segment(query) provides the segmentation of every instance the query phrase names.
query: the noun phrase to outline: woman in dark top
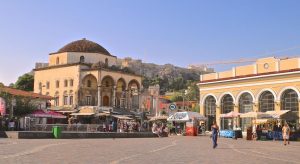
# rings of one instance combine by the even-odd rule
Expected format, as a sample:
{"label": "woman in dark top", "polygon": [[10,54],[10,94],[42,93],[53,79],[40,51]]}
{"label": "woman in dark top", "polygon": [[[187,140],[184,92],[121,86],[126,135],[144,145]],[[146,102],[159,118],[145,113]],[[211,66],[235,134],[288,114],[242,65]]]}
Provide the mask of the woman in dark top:
{"label": "woman in dark top", "polygon": [[219,128],[215,121],[214,120],[212,127],[211,125],[212,136],[213,144],[213,148],[216,148],[218,144],[217,143],[217,139],[219,131]]}

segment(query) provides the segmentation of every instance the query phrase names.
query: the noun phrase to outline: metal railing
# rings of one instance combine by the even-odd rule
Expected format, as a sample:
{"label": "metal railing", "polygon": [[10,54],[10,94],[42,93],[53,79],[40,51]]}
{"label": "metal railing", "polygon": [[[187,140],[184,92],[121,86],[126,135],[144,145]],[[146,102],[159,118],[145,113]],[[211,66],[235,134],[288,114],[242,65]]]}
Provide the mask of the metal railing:
{"label": "metal railing", "polygon": [[110,125],[108,129],[105,128],[104,130],[103,125],[99,124],[63,124],[33,124],[35,125],[31,125],[30,128],[26,129],[29,131],[52,131],[52,127],[55,126],[60,126],[62,131],[79,132],[79,131],[84,132],[106,132],[111,131],[112,127]]}

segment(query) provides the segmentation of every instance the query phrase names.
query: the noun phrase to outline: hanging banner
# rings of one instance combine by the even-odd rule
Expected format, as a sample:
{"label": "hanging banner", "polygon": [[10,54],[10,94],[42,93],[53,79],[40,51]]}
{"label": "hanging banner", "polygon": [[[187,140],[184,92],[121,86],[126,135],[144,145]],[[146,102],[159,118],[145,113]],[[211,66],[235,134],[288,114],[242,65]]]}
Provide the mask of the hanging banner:
{"label": "hanging banner", "polygon": [[4,99],[0,97],[0,112],[1,116],[4,116],[6,113],[6,108]]}

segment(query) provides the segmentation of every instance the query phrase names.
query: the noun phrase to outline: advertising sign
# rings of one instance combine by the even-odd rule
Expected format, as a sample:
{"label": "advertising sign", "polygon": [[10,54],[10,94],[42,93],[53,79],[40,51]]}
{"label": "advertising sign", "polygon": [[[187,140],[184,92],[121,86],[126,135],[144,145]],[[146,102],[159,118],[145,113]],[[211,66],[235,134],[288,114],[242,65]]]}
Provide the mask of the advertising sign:
{"label": "advertising sign", "polygon": [[4,99],[0,97],[0,112],[3,117],[6,113],[6,108]]}

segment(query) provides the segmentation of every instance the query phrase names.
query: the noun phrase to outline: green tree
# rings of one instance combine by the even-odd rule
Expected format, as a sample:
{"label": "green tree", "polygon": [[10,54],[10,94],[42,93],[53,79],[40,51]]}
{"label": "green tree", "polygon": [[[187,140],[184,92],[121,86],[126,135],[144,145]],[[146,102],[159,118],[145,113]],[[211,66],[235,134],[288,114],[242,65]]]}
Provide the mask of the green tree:
{"label": "green tree", "polygon": [[173,102],[179,101],[183,101],[183,94],[179,92],[175,92],[171,97],[170,100]]}
{"label": "green tree", "polygon": [[199,104],[196,104],[192,110],[194,112],[198,112],[199,113],[200,112],[200,108]]}
{"label": "green tree", "polygon": [[197,82],[189,82],[187,84],[188,86],[187,89],[188,87],[185,97],[188,101],[194,100],[198,100],[199,98],[199,90],[197,84]]}
{"label": "green tree", "polygon": [[31,113],[36,109],[36,108],[37,107],[32,104],[30,99],[21,97],[16,97],[16,106],[14,108],[14,116],[19,117],[21,117]]}
{"label": "green tree", "polygon": [[34,76],[30,74],[27,73],[19,77],[16,83],[14,84],[14,88],[15,88],[26,91],[33,91],[34,83]]}

